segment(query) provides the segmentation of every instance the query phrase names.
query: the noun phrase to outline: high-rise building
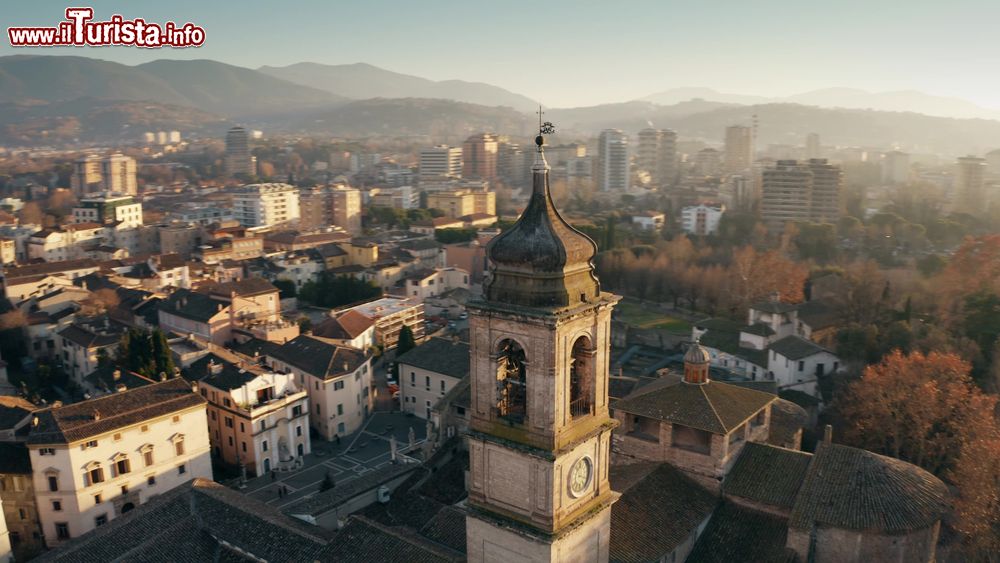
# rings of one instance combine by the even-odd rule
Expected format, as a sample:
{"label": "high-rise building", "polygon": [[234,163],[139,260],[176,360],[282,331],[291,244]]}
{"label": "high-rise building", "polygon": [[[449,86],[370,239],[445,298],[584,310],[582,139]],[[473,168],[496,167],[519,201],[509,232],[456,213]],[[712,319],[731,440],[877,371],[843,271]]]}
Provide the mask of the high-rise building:
{"label": "high-rise building", "polygon": [[456,178],[461,177],[463,155],[462,148],[445,145],[438,145],[420,150],[419,161],[419,175],[420,179],[431,178],[449,177]]}
{"label": "high-rise building", "polygon": [[725,133],[724,162],[726,174],[740,173],[750,168],[753,161],[753,145],[752,128],[744,126],[738,125],[727,127]]}
{"label": "high-rise building", "polygon": [[898,184],[905,183],[909,180],[910,172],[910,161],[909,154],[898,151],[892,151],[885,154],[881,163],[882,175],[883,182],[890,184]]}
{"label": "high-rise building", "polygon": [[103,225],[117,224],[126,227],[135,227],[143,225],[143,217],[142,204],[137,202],[130,196],[97,196],[80,199],[78,207],[73,208],[73,218],[75,223],[97,223]]}
{"label": "high-rise building", "polygon": [[225,161],[227,174],[233,176],[241,174],[251,176],[256,173],[254,162],[249,146],[249,137],[247,132],[244,128],[236,126],[230,129],[227,133],[226,138]]}
{"label": "high-rise building", "polygon": [[600,191],[627,190],[630,185],[630,167],[628,149],[628,136],[620,130],[614,129],[608,129],[601,132],[598,139],[598,157],[596,165],[596,177],[597,187]]}
{"label": "high-rise building", "polygon": [[807,164],[812,174],[812,179],[810,195],[810,220],[814,222],[834,223],[839,219],[841,208],[841,202],[840,198],[842,175],[840,167],[828,163],[826,159],[810,159]]}
{"label": "high-rise building", "polygon": [[508,186],[516,188],[526,187],[530,182],[530,174],[525,171],[530,171],[530,162],[525,163],[531,156],[531,152],[523,149],[519,144],[504,141],[499,143],[497,168],[500,179]]}
{"label": "high-rise building", "polygon": [[361,217],[361,192],[357,189],[344,186],[337,186],[331,189],[332,219],[333,224],[340,227],[352,235],[360,235],[362,230]]}
{"label": "high-rise building", "polygon": [[333,224],[332,212],[333,208],[331,187],[327,186],[312,186],[299,188],[299,204],[300,208],[299,227],[304,230],[313,230],[328,227]]}
{"label": "high-rise building", "polygon": [[808,221],[815,222],[835,222],[840,214],[840,193],[842,174],[838,166],[829,164],[826,159],[811,159],[805,162],[793,160],[778,160],[774,167],[763,169],[762,176],[761,217],[763,222],[773,228],[780,227],[789,222]]}
{"label": "high-rise building", "polygon": [[112,192],[122,194],[133,195],[137,194],[136,168],[135,160],[120,153],[115,153],[102,158],[98,155],[87,155],[75,161],[71,182],[71,188],[74,194],[80,197],[99,192]]}
{"label": "high-rise building", "polygon": [[1000,176],[1000,149],[996,149],[985,154],[985,158],[987,162],[987,172],[994,176]]}
{"label": "high-rise building", "polygon": [[444,212],[447,217],[458,218],[473,214],[483,214],[496,215],[495,193],[486,189],[480,190],[473,190],[460,190],[433,192],[429,192],[427,196],[427,207],[433,209],[438,209]]}
{"label": "high-rise building", "polygon": [[470,562],[509,561],[555,562],[560,561],[608,562],[611,508],[614,497],[608,478],[612,427],[608,397],[609,325],[612,310],[619,297],[601,291],[592,262],[597,249],[593,241],[566,223],[554,208],[549,193],[549,167],[539,151],[533,169],[533,194],[526,209],[515,225],[491,241],[488,251],[490,268],[482,298],[468,304],[471,346],[469,427],[470,476],[468,480],[467,557]]}
{"label": "high-rise building", "polygon": [[102,186],[104,191],[113,193],[133,195],[137,195],[136,162],[133,158],[118,153],[114,153],[101,161],[101,168]]}
{"label": "high-rise building", "polygon": [[956,177],[954,195],[956,209],[967,212],[976,212],[982,210],[986,203],[984,189],[984,177],[986,166],[986,159],[970,155],[958,158],[956,166]]}
{"label": "high-rise building", "polygon": [[779,229],[789,222],[809,221],[811,209],[811,191],[813,174],[809,167],[794,160],[778,160],[774,167],[762,171],[761,219],[770,228]]}
{"label": "high-rise building", "polygon": [[168,139],[170,143],[177,143],[181,142],[181,132],[173,130],[168,133],[169,138]]}
{"label": "high-rise building", "polygon": [[464,141],[462,151],[462,178],[493,180],[497,177],[498,142],[496,136],[488,133],[483,133],[471,136]]}
{"label": "high-rise building", "polygon": [[821,158],[822,154],[820,138],[819,134],[815,133],[809,133],[806,138],[806,158],[809,159]]}
{"label": "high-rise building", "polygon": [[297,221],[300,216],[299,191],[292,185],[281,183],[249,184],[241,188],[234,194],[233,201],[234,218],[246,227],[259,227],[272,226]]}
{"label": "high-rise building", "polygon": [[696,174],[703,176],[713,176],[718,175],[721,169],[721,157],[720,152],[713,148],[705,148],[696,153],[694,162]]}
{"label": "high-rise building", "polygon": [[649,128],[639,131],[638,136],[637,167],[650,175],[653,184],[660,187],[665,187],[671,185],[675,179],[676,169],[676,131]]}
{"label": "high-rise building", "polygon": [[73,173],[71,177],[71,188],[74,194],[78,196],[101,191],[102,174],[101,161],[101,157],[97,155],[85,155],[74,162],[74,166]]}

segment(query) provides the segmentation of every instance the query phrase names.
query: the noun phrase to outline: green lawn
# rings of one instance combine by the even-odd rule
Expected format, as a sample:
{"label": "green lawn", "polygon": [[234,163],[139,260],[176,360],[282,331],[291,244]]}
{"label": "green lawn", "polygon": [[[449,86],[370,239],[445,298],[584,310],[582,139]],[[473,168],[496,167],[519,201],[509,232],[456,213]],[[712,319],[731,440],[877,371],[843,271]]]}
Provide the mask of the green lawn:
{"label": "green lawn", "polygon": [[687,321],[648,309],[639,304],[622,301],[615,308],[624,322],[635,327],[645,329],[663,329],[676,334],[686,334],[690,332],[692,326]]}

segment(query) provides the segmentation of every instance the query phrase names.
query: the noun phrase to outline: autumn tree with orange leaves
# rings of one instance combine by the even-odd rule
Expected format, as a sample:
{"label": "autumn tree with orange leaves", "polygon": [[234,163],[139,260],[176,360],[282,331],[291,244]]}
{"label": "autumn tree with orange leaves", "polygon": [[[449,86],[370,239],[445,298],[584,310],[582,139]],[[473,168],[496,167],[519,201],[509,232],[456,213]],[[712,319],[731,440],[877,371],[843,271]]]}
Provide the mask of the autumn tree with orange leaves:
{"label": "autumn tree with orange leaves", "polygon": [[965,547],[979,553],[983,546],[1000,546],[1000,446],[1000,428],[996,416],[997,397],[983,392],[970,377],[971,365],[954,354],[932,352],[925,355],[919,352],[906,355],[897,350],[885,356],[881,362],[867,367],[861,378],[851,383],[836,398],[832,407],[839,430],[838,435],[844,443],[910,462],[948,481],[957,491],[954,528],[963,535]]}

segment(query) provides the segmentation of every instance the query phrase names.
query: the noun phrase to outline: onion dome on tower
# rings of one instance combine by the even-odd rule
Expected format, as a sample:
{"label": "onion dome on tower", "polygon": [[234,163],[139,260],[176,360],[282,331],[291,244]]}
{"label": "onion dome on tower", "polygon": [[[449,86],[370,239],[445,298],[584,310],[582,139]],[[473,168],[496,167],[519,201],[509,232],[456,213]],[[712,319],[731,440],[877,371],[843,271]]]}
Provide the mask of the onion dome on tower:
{"label": "onion dome on tower", "polygon": [[484,282],[484,296],[487,301],[526,307],[564,308],[595,300],[600,297],[600,285],[594,270],[593,260],[598,248],[592,239],[572,227],[559,213],[552,200],[549,187],[549,168],[543,152],[544,138],[542,133],[552,133],[554,129],[550,122],[540,123],[539,134],[536,138],[536,157],[532,167],[533,187],[530,201],[518,220],[511,228],[492,240],[488,246],[489,274]]}

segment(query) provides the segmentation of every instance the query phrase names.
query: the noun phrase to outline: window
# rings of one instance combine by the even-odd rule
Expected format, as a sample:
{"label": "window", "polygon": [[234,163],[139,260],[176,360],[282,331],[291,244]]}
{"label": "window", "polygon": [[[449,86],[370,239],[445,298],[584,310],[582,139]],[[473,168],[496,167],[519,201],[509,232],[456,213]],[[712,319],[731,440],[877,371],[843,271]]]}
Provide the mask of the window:
{"label": "window", "polygon": [[245,453],[247,450],[247,446],[245,441],[243,442],[241,442],[241,447],[243,452]]}
{"label": "window", "polygon": [[261,431],[265,431],[266,429],[266,420],[262,420],[260,425],[261,427]]}
{"label": "window", "polygon": [[320,415],[321,411],[320,409],[320,405],[316,404],[318,405],[315,405],[315,410],[317,415]]}
{"label": "window", "polygon": [[231,402],[229,398],[225,398],[224,396],[223,402],[224,406],[228,408],[229,407],[231,406]]}
{"label": "window", "polygon": [[499,416],[516,423],[523,423],[526,416],[526,357],[524,351],[519,344],[512,340],[505,340],[500,343],[498,352],[497,369],[497,397],[496,408]]}
{"label": "window", "polygon": [[268,451],[268,444],[266,440],[262,441],[262,451]]}
{"label": "window", "polygon": [[55,454],[55,449],[53,448],[40,448],[39,451],[39,455],[46,456],[56,455]]}
{"label": "window", "polygon": [[592,368],[593,358],[593,352],[590,339],[586,336],[580,336],[573,345],[570,369],[570,410],[571,416],[577,417],[591,414],[593,402],[593,388],[594,372]]}
{"label": "window", "polygon": [[115,433],[113,436],[113,440],[116,441],[120,441],[122,437],[121,433]]}
{"label": "window", "polygon": [[96,440],[86,442],[83,446],[83,449],[93,448],[97,447],[98,443]]}
{"label": "window", "polygon": [[87,475],[89,480],[89,485],[91,485],[103,482],[104,480],[103,468],[97,466],[89,470]]}
{"label": "window", "polygon": [[205,388],[201,388],[200,391],[200,392],[202,396],[207,398],[207,391]]}
{"label": "window", "polygon": [[234,437],[230,436],[228,438],[228,444],[229,446],[233,446],[234,442],[233,438]]}
{"label": "window", "polygon": [[122,458],[115,462],[115,467],[116,475],[122,475],[126,474],[130,472],[130,463],[126,456]]}
{"label": "window", "polygon": [[172,418],[172,422],[175,423],[179,423],[180,421],[180,416],[178,415],[174,415]]}
{"label": "window", "polygon": [[426,390],[430,390],[430,376],[425,376],[425,388]]}
{"label": "window", "polygon": [[129,489],[128,485],[126,483],[125,485],[121,485],[121,489],[120,487],[121,493],[122,495],[126,495],[128,493]]}
{"label": "window", "polygon": [[802,372],[805,368],[805,362],[803,361],[799,361],[798,364],[798,371]]}
{"label": "window", "polygon": [[27,515],[24,509],[18,509],[19,514],[19,518],[22,520],[25,520]]}
{"label": "window", "polygon": [[178,466],[178,474],[181,475],[182,475],[186,473],[186,465],[183,464]]}
{"label": "window", "polygon": [[343,404],[338,404],[337,407],[337,414],[339,415],[343,415],[344,411],[343,406]]}
{"label": "window", "polygon": [[217,420],[216,412],[213,410],[214,411],[210,411],[211,420],[215,421],[216,420]]}
{"label": "window", "polygon": [[70,538],[70,534],[68,524],[60,522],[55,524],[56,534],[58,539],[62,540],[66,540]]}
{"label": "window", "polygon": [[245,432],[245,426],[243,422],[241,422],[240,425],[240,433]]}
{"label": "window", "polygon": [[60,500],[53,500],[52,503],[52,510],[57,512],[62,511],[62,505]]}
{"label": "window", "polygon": [[140,429],[140,431],[144,433],[147,432],[148,432],[149,428],[148,425],[142,425]]}
{"label": "window", "polygon": [[344,433],[345,431],[345,424],[341,422],[342,423],[338,423],[338,433]]}
{"label": "window", "polygon": [[302,428],[301,426],[297,426],[296,429],[296,436],[302,436]]}
{"label": "window", "polygon": [[108,523],[108,518],[107,514],[102,514],[96,517],[95,518],[95,526],[99,527],[104,525]]}
{"label": "window", "polygon": [[175,442],[175,452],[177,456],[185,455],[184,454],[184,444],[183,440],[179,440]]}
{"label": "window", "polygon": [[440,389],[442,393],[446,391],[446,382],[442,379],[440,383]]}
{"label": "window", "polygon": [[233,428],[233,424],[234,424],[233,418],[229,417],[225,417],[224,419],[225,427],[229,428]]}
{"label": "window", "polygon": [[342,390],[344,387],[344,382],[342,381],[337,381],[335,382],[334,383],[334,390]]}
{"label": "window", "polygon": [[54,492],[59,490],[58,483],[58,477],[50,475],[48,478],[48,483],[49,491]]}
{"label": "window", "polygon": [[94,498],[95,506],[96,504],[100,504],[104,501],[101,494],[96,494],[95,493]]}
{"label": "window", "polygon": [[302,409],[301,405],[297,405],[292,407],[292,415],[293,417],[297,417],[301,415],[302,413]]}
{"label": "window", "polygon": [[410,376],[411,386],[415,386],[415,372],[412,372],[411,370]]}
{"label": "window", "polygon": [[147,478],[147,485],[152,486],[156,484],[156,479],[155,475],[149,475]]}

